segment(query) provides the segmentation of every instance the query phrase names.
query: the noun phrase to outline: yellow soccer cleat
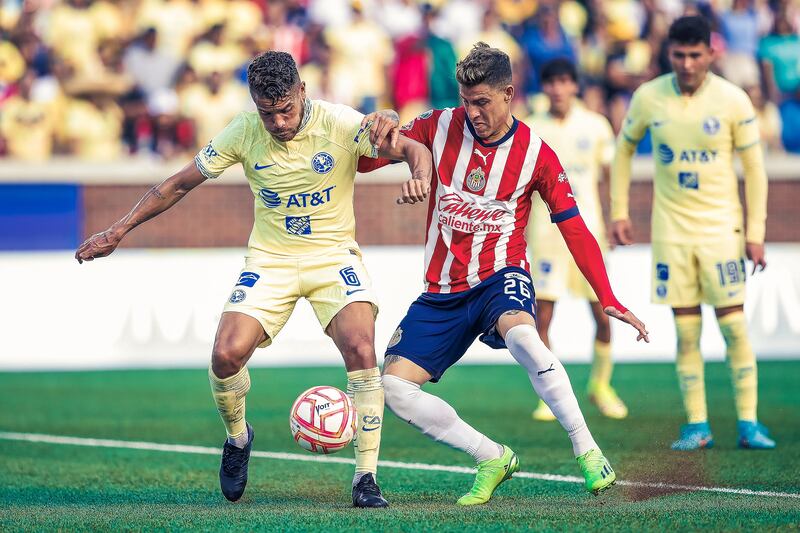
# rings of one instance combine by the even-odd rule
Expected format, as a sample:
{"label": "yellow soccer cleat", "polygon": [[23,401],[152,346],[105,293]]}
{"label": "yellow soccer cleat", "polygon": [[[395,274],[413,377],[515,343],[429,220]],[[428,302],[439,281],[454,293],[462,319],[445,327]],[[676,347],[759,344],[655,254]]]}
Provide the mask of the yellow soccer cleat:
{"label": "yellow soccer cleat", "polygon": [[457,500],[457,504],[464,506],[479,505],[488,502],[499,485],[512,477],[513,473],[519,471],[519,462],[515,453],[509,447],[504,445],[504,452],[501,457],[484,461],[478,464],[478,469],[474,483],[470,491],[466,494]]}
{"label": "yellow soccer cleat", "polygon": [[623,419],[627,417],[628,413],[628,409],[624,403],[619,397],[614,389],[609,384],[599,384],[590,382],[588,389],[589,399],[598,409],[603,416],[614,419]]}
{"label": "yellow soccer cleat", "polygon": [[545,402],[540,399],[537,407],[532,413],[532,419],[539,421],[555,421],[556,417],[555,416]]}

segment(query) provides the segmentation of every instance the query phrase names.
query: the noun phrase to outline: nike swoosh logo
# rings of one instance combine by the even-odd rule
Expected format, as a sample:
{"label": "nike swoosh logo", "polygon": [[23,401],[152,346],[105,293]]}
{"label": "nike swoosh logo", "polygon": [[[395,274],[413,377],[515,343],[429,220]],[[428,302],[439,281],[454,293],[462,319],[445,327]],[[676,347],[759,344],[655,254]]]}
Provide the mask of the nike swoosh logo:
{"label": "nike swoosh logo", "polygon": [[379,427],[381,426],[371,428],[367,428],[366,426],[362,426],[361,430],[366,432],[370,431],[374,431],[381,428]]}
{"label": "nike swoosh logo", "polygon": [[254,168],[257,171],[269,168],[270,167],[275,165],[275,163],[268,165],[261,166],[257,163],[255,163]]}
{"label": "nike swoosh logo", "polygon": [[667,123],[666,119],[661,121],[654,121],[652,124],[652,126],[656,128],[661,126]]}
{"label": "nike swoosh logo", "polygon": [[346,293],[347,296],[351,295],[358,292],[364,291],[366,289],[357,289],[353,290],[348,290]]}

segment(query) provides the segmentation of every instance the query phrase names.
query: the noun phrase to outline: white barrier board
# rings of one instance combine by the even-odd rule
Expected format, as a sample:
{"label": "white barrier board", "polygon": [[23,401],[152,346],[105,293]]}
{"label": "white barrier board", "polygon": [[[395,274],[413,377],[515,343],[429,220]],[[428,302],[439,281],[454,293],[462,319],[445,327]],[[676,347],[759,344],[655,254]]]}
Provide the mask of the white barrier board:
{"label": "white barrier board", "polygon": [[[170,250],[120,250],[112,256],[79,266],[68,252],[0,253],[0,370],[153,367],[206,367],[221,310],[243,266],[243,249]],[[746,310],[754,348],[760,357],[800,357],[800,244],[772,244],[767,247],[768,270],[749,278]],[[669,308],[649,304],[650,246],[639,245],[611,252],[609,259],[612,284],[618,297],[649,326],[652,343],[636,343],[634,330],[622,324],[614,324],[614,354],[617,361],[665,361],[674,359],[675,334]],[[398,322],[422,289],[422,247],[364,247],[365,260],[382,303],[376,327],[376,349],[381,355]],[[324,335],[308,303],[301,300],[289,322],[270,348],[257,350],[250,364],[254,366],[340,364],[340,357],[332,342]],[[585,302],[567,298],[558,303],[550,335],[554,351],[566,362],[589,361],[594,327]],[[707,360],[724,358],[724,345],[710,308],[705,308],[702,350]],[[495,350],[475,342],[463,362],[513,363],[506,350]]]}

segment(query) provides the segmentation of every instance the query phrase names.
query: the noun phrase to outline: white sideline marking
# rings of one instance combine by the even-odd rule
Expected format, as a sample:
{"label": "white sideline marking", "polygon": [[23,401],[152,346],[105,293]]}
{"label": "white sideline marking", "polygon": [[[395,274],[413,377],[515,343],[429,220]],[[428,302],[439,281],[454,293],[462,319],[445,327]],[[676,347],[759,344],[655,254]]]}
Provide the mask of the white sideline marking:
{"label": "white sideline marking", "polygon": [[[222,449],[213,447],[104,439],[86,438],[14,432],[0,432],[0,439],[7,440],[95,447],[126,449],[212,455],[219,455]],[[760,491],[741,488],[684,485],[658,482],[646,482],[618,480],[617,485],[649,488],[688,491],[699,491],[751,496],[775,497],[800,499],[800,493],[793,493],[769,491]],[[320,455],[309,455],[279,452],[252,451],[251,456],[260,458],[310,462],[355,465],[354,459]],[[379,466],[386,468],[394,468],[414,470],[437,471],[466,474],[475,474],[475,468],[433,464],[392,461],[380,461]],[[547,481],[583,484],[584,479],[574,476],[526,472],[517,472],[514,477]]]}

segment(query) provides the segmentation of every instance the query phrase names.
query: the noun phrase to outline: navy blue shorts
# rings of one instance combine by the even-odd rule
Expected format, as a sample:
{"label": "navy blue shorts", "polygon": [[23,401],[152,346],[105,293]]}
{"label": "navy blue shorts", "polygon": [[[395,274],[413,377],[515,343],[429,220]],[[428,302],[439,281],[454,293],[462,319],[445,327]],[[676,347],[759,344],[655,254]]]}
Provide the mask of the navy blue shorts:
{"label": "navy blue shorts", "polygon": [[483,343],[495,349],[506,348],[505,342],[495,330],[495,324],[503,313],[513,310],[523,310],[534,316],[534,291],[530,276],[524,269],[517,267],[508,267],[494,274],[475,287],[461,292],[449,294],[423,293],[411,306],[392,337],[386,351],[386,355],[398,355],[410,360],[431,374],[433,383],[438,381],[446,370],[460,359],[478,336]]}

